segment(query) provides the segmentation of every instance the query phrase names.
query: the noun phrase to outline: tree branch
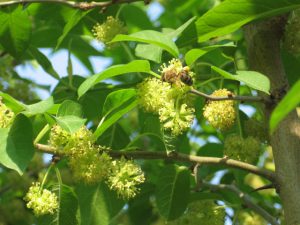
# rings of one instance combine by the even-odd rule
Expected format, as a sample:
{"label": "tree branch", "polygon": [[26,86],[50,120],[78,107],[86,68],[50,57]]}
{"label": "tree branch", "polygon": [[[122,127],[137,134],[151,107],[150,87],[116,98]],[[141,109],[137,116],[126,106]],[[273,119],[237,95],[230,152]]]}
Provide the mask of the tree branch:
{"label": "tree branch", "polygon": [[[197,163],[211,165],[221,165],[229,167],[234,168],[240,169],[263,177],[271,181],[276,185],[275,175],[273,172],[250,164],[235,160],[226,158],[208,157],[195,156],[191,155],[184,154],[173,151],[169,153],[162,151],[154,151],[156,152],[150,151],[109,151],[110,156],[114,158],[119,158],[123,156],[127,158],[138,159],[167,159],[177,161]],[[41,152],[52,154],[63,155],[63,153],[52,147],[45,145],[39,144],[35,144],[36,149]]]}
{"label": "tree branch", "polygon": [[116,4],[130,3],[139,1],[143,1],[141,0],[115,0],[103,2],[81,2],[62,0],[12,0],[8,1],[1,1],[0,3],[0,7],[3,6],[7,6],[16,4],[31,3],[54,3],[63,4],[73,8],[75,8],[83,10],[88,10],[90,9],[99,7],[100,8],[105,8],[111,5]]}
{"label": "tree branch", "polygon": [[222,184],[214,185],[209,183],[203,182],[201,186],[206,187],[213,191],[225,190],[233,192],[237,195],[238,195],[241,200],[243,201],[246,206],[254,211],[258,214],[260,215],[267,221],[271,224],[274,225],[279,225],[279,224],[275,218],[271,215],[264,209],[258,205],[253,202],[250,196],[239,190],[236,186],[232,185],[228,185]]}
{"label": "tree branch", "polygon": [[236,96],[220,97],[216,97],[209,95],[206,94],[195,89],[191,89],[193,90],[190,90],[190,93],[200,96],[201,96],[209,100],[214,101],[231,100],[253,102],[262,102],[266,103],[270,101],[265,98],[260,96]]}

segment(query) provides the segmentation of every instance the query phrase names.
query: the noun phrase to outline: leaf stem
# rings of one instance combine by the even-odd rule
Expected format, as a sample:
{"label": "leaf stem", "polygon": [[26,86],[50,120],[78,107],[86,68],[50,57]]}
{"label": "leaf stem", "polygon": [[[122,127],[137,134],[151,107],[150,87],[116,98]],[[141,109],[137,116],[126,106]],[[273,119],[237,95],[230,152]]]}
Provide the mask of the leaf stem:
{"label": "leaf stem", "polygon": [[49,124],[46,124],[42,130],[41,130],[37,136],[34,141],[34,144],[38,143],[44,136],[49,130],[50,128]]}

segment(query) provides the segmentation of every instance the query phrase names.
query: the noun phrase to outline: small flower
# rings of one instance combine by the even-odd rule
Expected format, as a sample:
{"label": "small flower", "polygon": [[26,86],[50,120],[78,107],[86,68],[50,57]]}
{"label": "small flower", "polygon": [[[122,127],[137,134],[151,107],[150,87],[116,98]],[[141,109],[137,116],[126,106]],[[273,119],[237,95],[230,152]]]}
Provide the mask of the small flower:
{"label": "small flower", "polygon": [[108,16],[105,22],[101,24],[97,23],[93,28],[92,31],[97,40],[102,42],[107,45],[117,34],[121,34],[126,33],[126,29],[124,26],[123,22],[122,22],[118,19],[111,16]]}
{"label": "small flower", "polygon": [[26,206],[31,209],[32,209],[35,215],[39,216],[47,214],[53,214],[57,211],[59,206],[58,202],[58,198],[56,194],[46,189],[41,189],[41,186],[39,182],[35,182],[37,183],[33,183],[26,195],[25,194],[24,200],[28,202],[27,203]]}
{"label": "small flower", "polygon": [[256,163],[259,157],[261,148],[260,147],[260,143],[258,139],[250,136],[244,139],[238,135],[232,135],[227,137],[226,137],[224,145],[224,155],[229,157],[230,158],[249,163],[254,164]]}
{"label": "small flower", "polygon": [[[235,119],[235,115],[234,102],[231,100],[226,100],[222,101],[208,101],[208,102],[203,109],[204,110],[203,114],[204,116],[213,127],[221,130],[225,130],[231,127],[234,123]],[[210,96],[219,97],[226,97],[230,95],[232,95],[232,93],[226,89],[221,89],[213,92],[214,93]]]}
{"label": "small flower", "polygon": [[139,100],[139,104],[142,106],[145,111],[150,112],[157,114],[158,114],[159,109],[161,109],[167,103],[171,101],[172,101],[172,96],[169,96],[170,91],[171,89],[171,85],[156,78],[147,78],[141,83],[137,86],[137,92]]}
{"label": "small flower", "polygon": [[119,196],[125,199],[129,199],[135,197],[137,193],[138,193],[140,189],[137,186],[145,181],[144,173],[143,172],[139,166],[131,161],[124,158],[119,159],[121,160],[115,160],[112,164],[110,176],[108,178],[107,183],[111,189],[116,191],[118,195]]}
{"label": "small flower", "polygon": [[0,128],[6,128],[11,125],[11,124],[13,120],[15,115],[13,111],[6,106],[2,101],[2,99],[0,96]]}

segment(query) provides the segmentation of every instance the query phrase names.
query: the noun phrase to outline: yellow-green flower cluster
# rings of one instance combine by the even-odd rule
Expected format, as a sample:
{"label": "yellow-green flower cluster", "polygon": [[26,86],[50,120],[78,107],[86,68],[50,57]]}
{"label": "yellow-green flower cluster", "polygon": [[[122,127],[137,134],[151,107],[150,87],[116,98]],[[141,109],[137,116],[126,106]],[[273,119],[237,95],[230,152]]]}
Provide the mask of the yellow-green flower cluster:
{"label": "yellow-green flower cluster", "polygon": [[104,179],[107,175],[109,170],[107,169],[111,163],[111,157],[105,152],[107,149],[103,147],[94,145],[93,137],[91,132],[87,128],[83,126],[79,130],[72,134],[71,134],[64,130],[60,126],[54,125],[51,130],[49,144],[52,146],[57,148],[69,157],[69,165],[73,173],[75,180],[79,181],[83,181],[87,183],[95,183],[99,182]]}
{"label": "yellow-green flower cluster", "polygon": [[172,134],[176,136],[179,135],[190,127],[194,119],[194,108],[191,108],[186,105],[188,104],[181,104],[180,109],[176,111],[177,110],[173,107],[164,107],[159,110],[160,120],[163,124],[164,128],[167,129],[171,130]]}
{"label": "yellow-green flower cluster", "polygon": [[53,214],[58,210],[59,206],[58,202],[58,198],[56,194],[46,189],[42,189],[40,183],[36,182],[29,188],[29,190],[24,198],[24,199],[27,203],[26,206],[31,209],[32,209],[35,215],[39,216],[47,214]]}
{"label": "yellow-green flower cluster", "polygon": [[83,127],[73,134],[67,133],[59,126],[54,126],[51,131],[49,144],[50,143],[53,147],[60,148],[63,153],[68,156],[69,160],[68,164],[76,181],[82,181],[88,184],[98,183],[99,182],[105,180],[109,187],[117,192],[119,196],[128,199],[134,197],[139,191],[138,185],[144,182],[144,175],[140,167],[129,160],[122,159],[113,161],[108,152],[109,149],[104,147],[95,145],[93,140],[92,133],[85,127]]}
{"label": "yellow-green flower cluster", "polygon": [[126,33],[126,29],[124,26],[123,22],[122,22],[118,19],[111,16],[108,16],[105,22],[101,24],[97,23],[93,28],[92,31],[94,35],[97,40],[102,42],[105,44],[106,44],[112,40],[117,34],[121,34]]}
{"label": "yellow-green flower cluster", "polygon": [[[225,130],[231,127],[234,123],[236,115],[234,106],[234,102],[231,100],[226,100],[222,101],[208,101],[208,102],[203,109],[204,110],[203,114],[204,116],[211,125],[212,126],[217,129],[224,130]],[[232,95],[232,93],[226,89],[220,89],[215,91],[214,91],[212,95],[210,96],[217,97],[226,97]]]}
{"label": "yellow-green flower cluster", "polygon": [[253,164],[255,164],[258,160],[261,150],[260,146],[260,142],[257,138],[251,137],[243,138],[238,135],[233,135],[226,137],[224,145],[224,155],[229,157],[229,158]]}
{"label": "yellow-green flower cluster", "polygon": [[157,114],[160,109],[167,103],[174,101],[170,96],[171,85],[156,78],[146,78],[142,83],[138,84],[137,89],[138,87],[137,92],[139,99],[139,103],[143,108],[145,111]]}
{"label": "yellow-green flower cluster", "polygon": [[223,225],[225,220],[225,208],[216,204],[211,200],[203,200],[201,201],[195,201],[189,204],[187,211],[184,215],[175,221],[170,224],[174,225]]}
{"label": "yellow-green flower cluster", "polygon": [[139,191],[138,185],[139,185],[145,181],[144,173],[143,172],[139,166],[131,161],[124,158],[119,159],[121,160],[117,160],[113,161],[110,175],[107,180],[107,183],[111,189],[116,191],[118,195],[119,196],[125,199],[129,199],[135,197],[136,195]]}
{"label": "yellow-green flower cluster", "polygon": [[158,114],[161,122],[166,130],[171,130],[172,135],[176,136],[182,133],[188,129],[191,125],[194,119],[194,108],[187,106],[188,100],[186,94],[188,90],[184,87],[173,86],[167,82],[163,82],[156,78],[148,78],[138,85],[138,90],[137,90],[139,101],[140,106],[146,111],[151,113]]}
{"label": "yellow-green flower cluster", "polygon": [[1,97],[0,98],[0,128],[7,128],[12,122],[14,118],[14,112],[10,109],[4,104],[3,103]]}

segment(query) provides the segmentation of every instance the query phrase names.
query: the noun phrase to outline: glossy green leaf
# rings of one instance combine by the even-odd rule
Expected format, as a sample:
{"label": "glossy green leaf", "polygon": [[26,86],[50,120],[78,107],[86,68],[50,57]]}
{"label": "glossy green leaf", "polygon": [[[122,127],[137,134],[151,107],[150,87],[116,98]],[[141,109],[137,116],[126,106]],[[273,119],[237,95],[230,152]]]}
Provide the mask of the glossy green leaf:
{"label": "glossy green leaf", "polygon": [[67,23],[64,28],[63,31],[62,35],[60,36],[57,42],[56,49],[55,47],[56,51],[60,46],[64,40],[65,38],[70,32],[80,21],[89,11],[84,11],[79,9],[75,11],[73,15],[69,18]]}
{"label": "glossy green leaf", "polygon": [[201,49],[192,49],[186,53],[185,57],[185,61],[187,65],[190,65],[195,62],[195,61],[203,56],[209,52],[217,48],[226,47],[234,47],[236,46],[232,43],[227,43],[229,44],[221,45],[216,45],[205,47]]}
{"label": "glossy green leaf", "polygon": [[23,10],[23,8],[20,4],[16,9],[9,7],[0,10],[0,43],[5,49],[8,52],[12,55],[18,58],[22,55],[29,45],[30,40],[31,36],[31,20],[26,10]]}
{"label": "glossy green leaf", "polygon": [[172,55],[175,57],[179,57],[179,51],[173,40],[162,33],[157,31],[149,30],[143,30],[145,31],[141,31],[128,35],[120,34],[115,37],[111,42],[114,43],[114,42],[127,41],[133,41],[146,43],[151,44],[158,46],[167,51]]}
{"label": "glossy green leaf", "polygon": [[87,186],[83,184],[79,184],[76,188],[76,192],[78,197],[80,209],[81,225],[109,225],[112,220],[123,207],[124,206],[124,202],[118,198],[116,194],[112,191],[103,183],[92,186],[91,185]]}
{"label": "glossy green leaf", "polygon": [[249,22],[260,19],[265,18],[271,17],[277,15],[283,14],[299,7],[300,7],[300,0],[292,0],[288,1],[284,0],[263,0],[265,1],[257,0],[228,0],[224,1],[216,7],[210,10],[196,21],[196,26],[198,34],[198,41],[201,42],[209,40],[211,38],[224,35],[233,32]]}
{"label": "glossy green leaf", "polygon": [[0,95],[2,98],[2,102],[10,108],[15,112],[20,112],[24,110],[26,106],[22,103],[17,100],[8,94],[4,93],[0,91]]}
{"label": "glossy green leaf", "polygon": [[114,111],[109,117],[105,118],[103,118],[104,120],[104,122],[98,126],[94,133],[94,137],[97,138],[101,136],[108,128],[116,122],[124,115],[130,111],[137,106],[138,102],[136,99],[133,98],[125,102],[116,109]]}
{"label": "glossy green leaf", "polygon": [[91,88],[96,84],[106,79],[119,75],[129,73],[137,72],[150,73],[150,65],[148,61],[144,60],[135,60],[127,64],[122,65],[118,65],[112,66],[98,74],[96,74],[90,77],[81,84],[78,90],[78,96],[80,97],[83,95]]}
{"label": "glossy green leaf", "polygon": [[135,49],[135,55],[138,57],[146,59],[153,61],[160,64],[162,55],[163,49],[160,47],[155,45],[147,44],[137,44],[137,45]]}
{"label": "glossy green leaf", "polygon": [[82,106],[78,103],[71,100],[65,100],[60,106],[58,109],[57,116],[60,117],[64,116],[71,115],[75,116],[80,117],[83,115],[83,111]]}
{"label": "glossy green leaf", "polygon": [[77,197],[75,193],[71,187],[65,185],[61,185],[60,190],[60,197],[59,195],[60,201],[60,211],[59,211],[57,224],[60,225],[78,225],[77,210],[78,212],[78,202]]}
{"label": "glossy green leaf", "polygon": [[134,89],[123,89],[112,92],[108,95],[105,101],[102,114],[103,116],[111,112],[122,105],[122,104],[135,96],[136,96],[136,90]]}
{"label": "glossy green leaf", "polygon": [[54,78],[56,79],[60,79],[59,75],[55,70],[48,58],[38,49],[33,46],[30,46],[29,49],[29,53],[41,66],[44,70]]}
{"label": "glossy green leaf", "polygon": [[79,117],[72,115],[66,115],[68,116],[57,117],[56,120],[57,122],[62,128],[70,133],[73,133],[80,129],[85,123],[86,121],[86,119],[83,119]]}
{"label": "glossy green leaf", "polygon": [[[160,64],[162,55],[163,50],[161,47],[151,44],[138,44],[136,48],[135,49],[135,55],[139,57],[147,59],[153,61]],[[165,33],[163,29],[163,33],[167,36],[172,39],[178,37],[196,18],[197,17],[193,17],[175,30],[170,31],[166,32]]]}
{"label": "glossy green leaf", "polygon": [[270,129],[271,133],[274,132],[279,123],[287,116],[289,112],[290,112],[298,106],[300,102],[300,94],[299,96],[300,90],[300,81],[299,79],[288,92],[285,97],[281,100],[274,110],[271,115],[270,122]]}
{"label": "glossy green leaf", "polygon": [[46,112],[54,106],[53,96],[52,98],[52,96],[47,99],[31,105],[26,105],[25,108],[24,114],[31,116],[32,115],[41,114]]}
{"label": "glossy green leaf", "polygon": [[22,114],[16,116],[11,127],[9,128],[0,128],[0,163],[7,167],[16,171],[21,175],[25,170],[34,155],[33,136],[32,126],[30,121],[27,117]]}
{"label": "glossy green leaf", "polygon": [[221,75],[227,79],[236,80],[244,83],[248,86],[252,88],[266,93],[269,94],[270,88],[270,82],[268,78],[264,75],[258,72],[254,71],[237,71],[237,75],[234,75],[217,67],[213,66],[212,65],[211,69]]}
{"label": "glossy green leaf", "polygon": [[187,206],[190,193],[190,174],[189,170],[185,167],[181,167],[174,165],[168,165],[163,168],[161,173],[158,179],[157,186],[156,199],[157,206],[160,214],[168,220],[173,220],[181,216],[185,211]]}

